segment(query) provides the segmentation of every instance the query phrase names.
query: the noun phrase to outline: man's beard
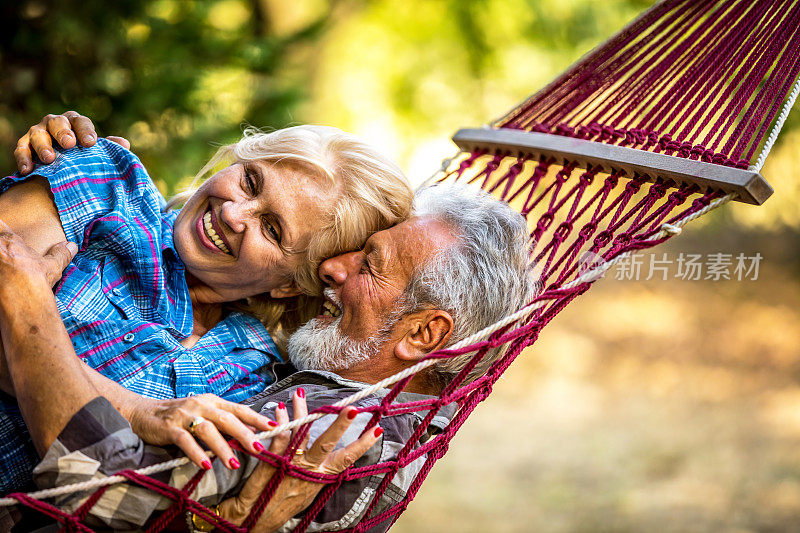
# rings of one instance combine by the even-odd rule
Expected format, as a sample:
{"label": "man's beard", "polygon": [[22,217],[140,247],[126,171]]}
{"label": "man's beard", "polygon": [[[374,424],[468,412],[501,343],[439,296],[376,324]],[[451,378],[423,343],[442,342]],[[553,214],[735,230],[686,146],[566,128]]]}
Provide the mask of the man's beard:
{"label": "man's beard", "polygon": [[357,341],[349,338],[341,333],[338,326],[341,321],[341,315],[328,324],[323,324],[316,318],[311,320],[298,329],[289,339],[288,348],[289,357],[294,366],[300,370],[322,370],[335,372],[345,370],[374,357],[378,352],[383,343],[388,340],[392,324],[388,324],[367,340]]}

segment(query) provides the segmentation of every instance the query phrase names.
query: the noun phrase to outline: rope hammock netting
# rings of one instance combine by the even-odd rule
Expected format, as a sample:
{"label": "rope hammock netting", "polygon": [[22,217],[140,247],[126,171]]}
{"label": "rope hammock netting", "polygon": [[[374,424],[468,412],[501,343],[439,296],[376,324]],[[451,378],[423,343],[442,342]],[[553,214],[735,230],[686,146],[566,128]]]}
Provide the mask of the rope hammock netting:
{"label": "rope hammock netting", "polygon": [[[146,531],[159,531],[184,512],[194,512],[223,531],[247,531],[254,525],[285,475],[328,483],[294,529],[303,532],[343,482],[367,476],[383,476],[361,521],[348,531],[366,531],[379,524],[393,523],[411,502],[435,462],[444,455],[453,436],[521,351],[535,342],[542,328],[607,270],[627,254],[659,244],[679,232],[684,224],[731,200],[762,203],[772,191],[758,173],[800,89],[800,5],[794,0],[665,0],[658,3],[543,89],[487,128],[461,131],[453,138],[463,151],[446,161],[430,182],[463,181],[475,184],[519,210],[527,218],[542,289],[534,301],[514,315],[352,397],[259,436],[267,438],[289,428],[302,427],[283,456],[265,452],[258,457],[278,468],[246,521],[240,527],[226,522],[190,497],[206,472],[201,470],[183,487],[174,487],[148,476],[188,462],[180,459],[96,481],[29,494],[12,494],[0,501],[0,505],[24,505],[56,519],[67,531],[93,531],[82,523],[110,485],[123,482],[147,488],[173,501],[170,507],[149,523]],[[386,416],[413,411],[426,413],[422,422],[394,459],[365,467],[352,467],[336,476],[301,471],[290,462],[310,423],[382,388],[392,389],[378,404],[366,409],[373,415],[367,431]],[[474,356],[437,399],[407,403],[393,401],[416,373],[441,358],[470,353]],[[425,462],[400,503],[377,512],[376,504],[398,471],[416,460]],[[440,408],[454,402],[459,407],[446,429],[423,443],[419,441]],[[88,498],[74,514],[61,511],[46,500],[74,490],[84,490]],[[470,383],[465,378],[491,348],[500,346],[507,350],[483,375]]]}

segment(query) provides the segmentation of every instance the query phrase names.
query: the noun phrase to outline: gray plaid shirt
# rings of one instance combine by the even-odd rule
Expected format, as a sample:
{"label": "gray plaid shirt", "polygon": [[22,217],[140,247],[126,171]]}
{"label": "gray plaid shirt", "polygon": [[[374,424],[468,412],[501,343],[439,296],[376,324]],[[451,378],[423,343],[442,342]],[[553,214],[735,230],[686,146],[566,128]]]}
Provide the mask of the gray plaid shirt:
{"label": "gray plaid shirt", "polygon": [[[126,420],[103,398],[96,398],[74,415],[34,471],[34,479],[42,489],[106,477],[122,469],[137,469],[171,459],[179,455],[177,449],[147,445],[134,433]],[[290,404],[295,389],[300,386],[305,389],[309,410],[334,403],[369,386],[363,383],[348,380],[330,372],[299,371],[244,402],[263,414],[272,417],[279,401]],[[92,524],[115,529],[137,529],[144,525],[153,513],[167,508],[171,501],[138,486],[121,484],[112,486],[93,508],[90,518]],[[363,517],[383,476],[379,474],[344,482],[331,497],[308,531],[335,531],[353,526]],[[259,461],[239,452],[240,470],[229,470],[215,460],[213,469],[207,473],[192,496],[205,505],[213,505],[238,492]],[[379,424],[385,430],[380,441],[355,463],[358,467],[393,459],[419,425],[426,411],[384,417]],[[424,455],[401,469],[395,476],[373,512],[377,513],[401,501],[425,461]],[[154,477],[181,488],[198,470],[192,463]],[[421,440],[422,444],[446,426],[454,413],[454,406],[447,406],[438,412]],[[357,416],[341,441],[345,444],[354,441],[365,427],[371,415],[365,413]],[[55,504],[72,512],[91,494],[86,492],[59,497]],[[328,415],[311,425],[310,436],[311,443],[334,421],[336,415]],[[376,405],[389,391],[384,389],[356,403],[361,408]],[[411,402],[430,398],[421,394],[401,393],[395,402]],[[289,531],[300,519],[294,518],[284,525],[281,531]],[[387,520],[370,531],[386,531],[391,520]]]}

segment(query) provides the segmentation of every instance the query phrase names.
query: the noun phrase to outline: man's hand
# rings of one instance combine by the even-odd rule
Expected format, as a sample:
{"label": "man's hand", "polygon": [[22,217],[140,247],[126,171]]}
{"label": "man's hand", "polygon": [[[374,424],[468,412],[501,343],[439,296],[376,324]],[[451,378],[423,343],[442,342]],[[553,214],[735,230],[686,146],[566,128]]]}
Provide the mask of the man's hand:
{"label": "man's hand", "polygon": [[58,243],[51,247],[44,255],[40,255],[23,241],[4,221],[0,220],[0,278],[2,287],[13,290],[13,281],[22,279],[43,278],[50,287],[56,284],[61,278],[63,272],[78,250],[77,244],[67,241]]}
{"label": "man's hand", "polygon": [[[335,450],[336,445],[354,420],[358,409],[347,407],[341,411],[338,417],[316,441],[306,450],[308,437],[297,448],[306,452],[294,456],[293,464],[308,471],[329,474],[339,474],[350,466],[377,442],[383,431],[380,427],[374,428],[343,448]],[[252,531],[262,533],[274,531],[299,512],[309,506],[324,485],[288,475],[280,484]],[[275,468],[264,462],[260,462],[238,494],[222,502],[219,507],[220,516],[233,523],[239,525],[246,519],[267,484],[274,474]],[[284,432],[272,439],[269,451],[278,454],[284,454],[290,440],[290,432]],[[295,393],[293,401],[295,419],[307,416],[306,398]],[[276,410],[276,419],[279,424],[289,423],[287,409],[279,406]]]}
{"label": "man's hand", "polygon": [[[85,147],[93,146],[98,138],[94,125],[90,119],[73,111],[68,111],[60,115],[46,115],[39,124],[34,125],[18,140],[14,154],[20,174],[26,175],[33,170],[32,151],[36,153],[40,161],[46,164],[52,163],[56,157],[52,142],[53,138],[63,148],[67,149],[75,147],[77,143]],[[130,150],[130,142],[122,137],[109,136],[108,139],[119,144],[125,148]]]}

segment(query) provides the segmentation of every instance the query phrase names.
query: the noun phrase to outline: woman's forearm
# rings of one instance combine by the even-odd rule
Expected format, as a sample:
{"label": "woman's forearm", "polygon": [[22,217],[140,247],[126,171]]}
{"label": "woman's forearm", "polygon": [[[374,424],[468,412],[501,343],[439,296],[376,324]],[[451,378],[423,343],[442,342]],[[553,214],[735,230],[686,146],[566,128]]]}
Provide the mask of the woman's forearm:
{"label": "woman's forearm", "polygon": [[142,396],[125,388],[116,382],[89,367],[84,365],[86,376],[99,393],[100,395],[105,397],[127,420],[133,424],[133,418],[138,408],[141,409],[143,404],[158,402]]}

